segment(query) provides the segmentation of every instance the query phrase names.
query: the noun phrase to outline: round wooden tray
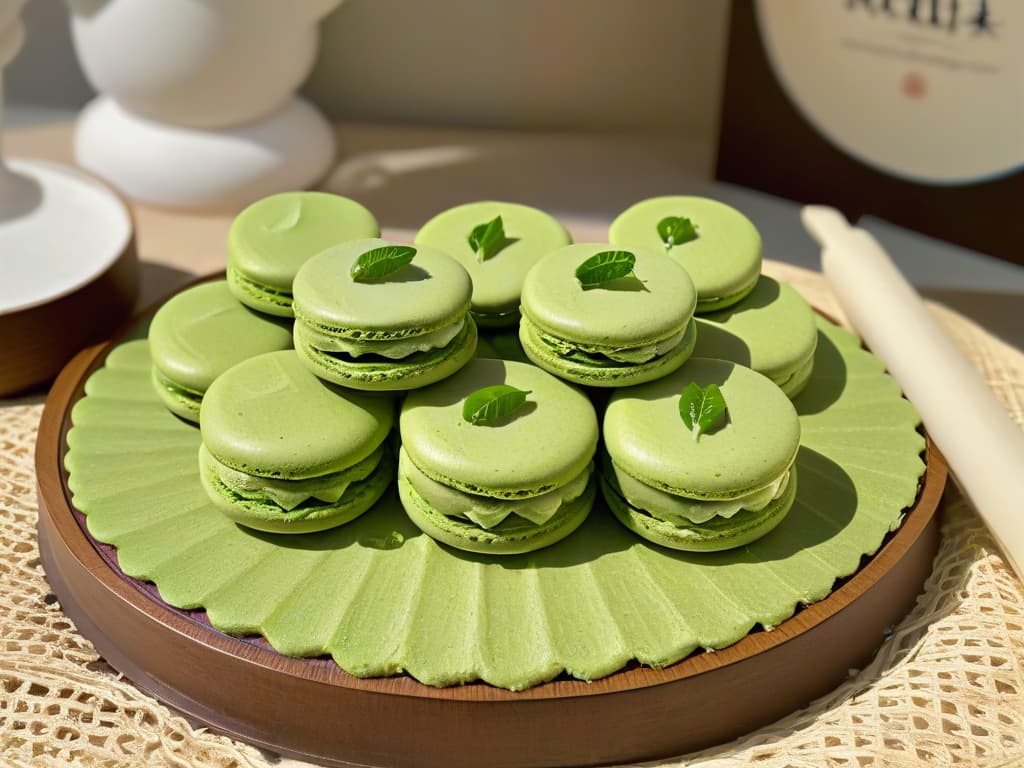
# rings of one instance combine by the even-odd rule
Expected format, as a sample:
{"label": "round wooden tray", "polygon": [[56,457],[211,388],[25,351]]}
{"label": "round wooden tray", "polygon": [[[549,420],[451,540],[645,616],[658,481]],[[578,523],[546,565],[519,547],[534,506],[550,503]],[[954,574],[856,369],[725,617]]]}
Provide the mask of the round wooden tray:
{"label": "round wooden tray", "polygon": [[66,613],[112,665],[142,689],[214,727],[280,753],[328,765],[523,766],[582,765],[636,761],[681,754],[733,738],[791,712],[835,687],[877,650],[889,628],[908,611],[929,572],[938,543],[937,507],[948,475],[944,460],[929,440],[926,449],[926,470],[917,503],[881,549],[826,599],[801,610],[770,632],[755,632],[722,651],[695,654],[661,671],[634,665],[594,683],[562,678],[518,693],[479,684],[437,690],[407,677],[358,680],[328,660],[285,657],[260,642],[227,636],[185,612],[168,607],[99,552],[72,505],[63,463],[72,405],[82,396],[86,378],[103,363],[109,344],[84,350],[65,368],[52,389],[41,420],[36,455],[40,505],[39,545],[47,576]]}

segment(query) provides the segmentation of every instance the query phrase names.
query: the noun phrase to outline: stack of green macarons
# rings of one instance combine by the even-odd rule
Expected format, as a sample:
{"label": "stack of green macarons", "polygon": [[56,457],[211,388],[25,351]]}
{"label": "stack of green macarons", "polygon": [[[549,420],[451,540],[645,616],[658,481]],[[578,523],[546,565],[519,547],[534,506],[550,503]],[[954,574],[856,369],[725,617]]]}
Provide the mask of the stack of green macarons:
{"label": "stack of green macarons", "polygon": [[[817,333],[812,311],[793,289],[761,275],[761,238],[746,217],[723,203],[694,197],[655,198],[634,205],[613,222],[607,243],[572,244],[565,227],[547,213],[518,203],[484,202],[451,207],[424,224],[412,245],[381,240],[375,217],[356,202],[324,193],[294,192],[263,199],[242,212],[231,227],[227,278],[180,293],[156,314],[150,332],[154,387],[171,411],[200,423],[200,478],[215,507],[243,525],[274,533],[307,533],[343,524],[370,509],[397,474],[398,494],[412,522],[445,545],[478,553],[509,556],[548,546],[570,535],[589,515],[599,484],[614,516],[642,537],[663,546],[697,552],[739,546],[773,529],[794,503],[799,426],[791,400],[811,376]],[[387,439],[396,421],[394,392],[402,398],[398,454]],[[478,321],[491,331],[480,346],[494,359],[476,357]],[[605,446],[599,468],[593,458],[602,433]],[[607,405],[600,430],[593,401]]]}
{"label": "stack of green macarons", "polygon": [[818,334],[812,309],[795,290],[761,274],[763,242],[756,228],[740,211],[718,201],[692,196],[667,196],[642,200],[621,213],[609,226],[609,241],[616,246],[657,248],[684,266],[693,279],[698,297],[695,312],[698,317],[697,346],[693,355],[740,362],[769,377],[792,398],[799,394],[811,375]]}

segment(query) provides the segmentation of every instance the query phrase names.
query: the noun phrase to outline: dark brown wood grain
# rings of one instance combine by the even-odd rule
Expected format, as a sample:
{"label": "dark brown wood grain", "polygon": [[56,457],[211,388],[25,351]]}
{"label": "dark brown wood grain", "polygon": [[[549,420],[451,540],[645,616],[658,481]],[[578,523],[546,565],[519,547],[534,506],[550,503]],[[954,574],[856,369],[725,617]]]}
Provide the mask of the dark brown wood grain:
{"label": "dark brown wood grain", "polygon": [[39,524],[40,549],[47,576],[66,613],[112,665],[140,687],[177,708],[241,739],[293,756],[330,765],[517,766],[587,765],[632,761],[676,755],[733,738],[800,708],[845,680],[849,670],[865,664],[881,644],[888,629],[908,612],[929,573],[938,542],[937,508],[946,481],[947,465],[929,439],[926,451],[927,468],[918,502],[881,550],[825,600],[805,608],[771,632],[755,632],[723,651],[695,654],[661,671],[635,666],[590,683],[564,678],[517,693],[480,684],[440,689],[425,686],[408,677],[357,679],[332,664],[283,656],[263,646],[225,635],[153,599],[104,560],[75,518],[62,464],[71,407],[81,396],[86,377],[102,363],[109,344],[85,349],[65,369],[52,388],[42,418],[36,452],[40,507]]}
{"label": "dark brown wood grain", "polygon": [[[0,350],[4,351],[0,364],[0,398],[13,395],[52,380],[72,357],[86,346],[108,338],[129,315],[134,305],[138,286],[138,263],[134,224],[130,207],[119,197],[129,217],[132,233],[126,245],[112,265],[101,274],[80,288],[51,302],[0,315]],[[68,243],[69,258],[73,257],[74,243]]]}

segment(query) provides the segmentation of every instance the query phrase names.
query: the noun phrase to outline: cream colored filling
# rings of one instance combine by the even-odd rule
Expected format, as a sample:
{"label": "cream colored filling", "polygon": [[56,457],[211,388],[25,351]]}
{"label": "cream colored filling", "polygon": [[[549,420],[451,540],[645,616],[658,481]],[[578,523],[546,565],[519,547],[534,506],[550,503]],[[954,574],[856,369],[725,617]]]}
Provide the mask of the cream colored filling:
{"label": "cream colored filling", "polygon": [[497,499],[464,492],[431,479],[419,470],[403,448],[399,453],[399,473],[408,479],[413,488],[430,506],[446,515],[467,519],[484,529],[491,529],[513,514],[537,525],[542,525],[552,518],[562,505],[579,497],[585,491],[592,469],[592,464],[588,464],[586,468],[567,484],[548,492],[526,499]]}
{"label": "cream colored filling", "polygon": [[465,317],[434,331],[419,335],[395,340],[379,341],[358,341],[327,335],[308,326],[304,328],[309,338],[310,343],[318,349],[329,352],[343,353],[355,358],[368,354],[372,354],[394,360],[404,358],[419,352],[424,352],[445,347],[461,332],[465,322]]}
{"label": "cream colored filling", "polygon": [[228,467],[211,455],[203,444],[200,450],[208,457],[215,468],[220,481],[232,491],[243,497],[257,499],[269,499],[286,511],[291,511],[309,498],[314,498],[327,503],[335,503],[340,499],[351,484],[365,479],[375,470],[383,455],[384,447],[380,446],[366,458],[354,465],[343,470],[318,477],[295,480],[259,477]]}
{"label": "cream colored filling", "polygon": [[534,324],[538,333],[545,342],[563,356],[568,356],[575,352],[583,352],[589,355],[599,354],[617,362],[622,362],[630,364],[641,364],[668,353],[682,342],[688,329],[688,325],[678,332],[664,339],[652,343],[631,347],[616,348],[599,345],[592,345],[570,341],[556,337],[542,330]]}
{"label": "cream colored filling", "polygon": [[720,500],[702,500],[676,495],[648,485],[634,478],[611,462],[615,476],[623,496],[632,506],[673,524],[684,525],[691,523],[700,524],[717,517],[730,518],[742,510],[759,511],[784,494],[790,474],[787,469],[782,475],[766,486],[753,492],[732,499]]}

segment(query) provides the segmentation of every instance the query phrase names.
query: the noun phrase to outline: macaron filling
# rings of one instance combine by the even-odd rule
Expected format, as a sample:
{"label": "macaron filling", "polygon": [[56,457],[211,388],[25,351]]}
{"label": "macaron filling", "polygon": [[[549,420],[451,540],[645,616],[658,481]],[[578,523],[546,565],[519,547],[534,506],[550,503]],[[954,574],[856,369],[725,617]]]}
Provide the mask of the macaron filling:
{"label": "macaron filling", "polygon": [[674,494],[646,484],[630,475],[605,456],[604,463],[605,470],[604,475],[607,485],[632,507],[666,522],[681,526],[706,523],[716,517],[728,519],[743,511],[759,512],[775,500],[784,495],[792,472],[788,469],[772,482],[762,488],[727,499],[703,499]]}
{"label": "macaron filling", "polygon": [[384,447],[380,446],[364,459],[343,470],[316,477],[292,479],[260,477],[231,467],[216,459],[203,444],[200,449],[200,461],[208,466],[222,486],[237,497],[257,501],[271,501],[286,512],[291,512],[310,499],[331,504],[339,502],[353,485],[368,478],[380,465],[384,454]]}
{"label": "macaron filling", "polygon": [[681,330],[661,339],[630,347],[619,347],[578,342],[564,339],[547,332],[537,325],[529,316],[524,314],[521,322],[529,333],[560,357],[577,362],[597,366],[610,366],[623,364],[640,365],[651,361],[670,353],[681,345],[693,343],[696,337],[696,325],[691,319]]}
{"label": "macaron filling", "polygon": [[485,530],[493,529],[512,515],[539,526],[545,524],[553,518],[562,506],[582,496],[586,489],[592,473],[593,463],[588,463],[584,469],[566,484],[545,492],[523,497],[507,498],[468,493],[429,477],[419,469],[402,448],[399,453],[399,474],[407,480],[418,495],[431,507],[442,512],[446,516],[467,520]]}
{"label": "macaron filling", "polygon": [[400,360],[412,355],[446,347],[463,331],[466,321],[464,317],[436,330],[413,336],[405,336],[392,340],[367,340],[327,334],[305,324],[302,329],[306,341],[313,347],[321,352],[340,357],[357,358],[373,355],[390,360]]}
{"label": "macaron filling", "polygon": [[204,393],[198,392],[184,387],[174,382],[161,372],[156,366],[152,366],[151,370],[153,383],[162,398],[170,398],[178,405],[197,415],[199,411]]}
{"label": "macaron filling", "polygon": [[291,292],[283,289],[253,280],[229,263],[226,270],[226,275],[228,283],[238,300],[261,311],[270,312],[282,316],[291,316],[293,297]]}

